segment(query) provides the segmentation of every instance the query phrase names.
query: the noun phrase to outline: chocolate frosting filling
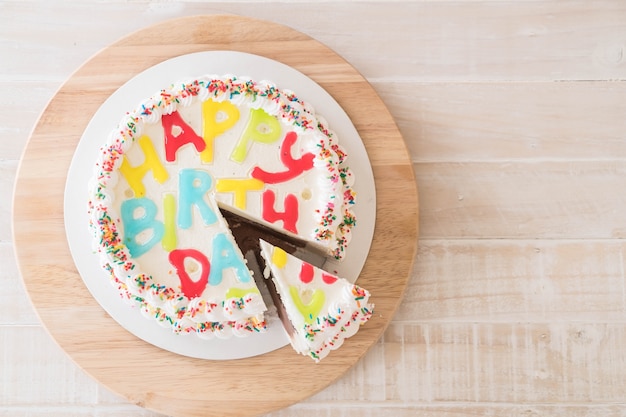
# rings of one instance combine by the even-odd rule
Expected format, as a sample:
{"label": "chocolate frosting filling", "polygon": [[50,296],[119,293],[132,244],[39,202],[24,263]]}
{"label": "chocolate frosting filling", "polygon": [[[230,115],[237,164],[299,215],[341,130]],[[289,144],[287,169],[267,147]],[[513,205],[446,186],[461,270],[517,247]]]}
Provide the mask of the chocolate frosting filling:
{"label": "chocolate frosting filling", "polygon": [[248,267],[253,273],[257,285],[260,289],[266,288],[271,300],[265,299],[266,305],[274,305],[281,321],[290,338],[295,331],[292,324],[288,318],[284,307],[272,279],[265,279],[266,264],[261,252],[260,239],[283,249],[288,253],[293,254],[319,267],[323,266],[326,258],[319,251],[311,247],[306,241],[284,234],[225,209],[220,207],[221,213],[228,224],[236,242],[248,263]]}

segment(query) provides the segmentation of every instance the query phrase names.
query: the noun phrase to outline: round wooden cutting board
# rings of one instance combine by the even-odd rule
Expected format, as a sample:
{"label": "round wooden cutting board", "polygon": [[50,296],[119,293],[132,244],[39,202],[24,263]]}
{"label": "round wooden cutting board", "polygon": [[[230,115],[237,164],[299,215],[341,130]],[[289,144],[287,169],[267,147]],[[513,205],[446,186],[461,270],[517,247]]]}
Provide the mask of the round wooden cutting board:
{"label": "round wooden cutting board", "polygon": [[[52,99],[37,123],[23,156],[17,177],[14,198],[13,226],[18,265],[27,290],[43,324],[56,341],[76,363],[100,383],[138,405],[172,416],[249,416],[263,414],[300,401],[328,386],[358,361],[379,338],[399,305],[410,274],[417,245],[418,208],[417,191],[411,163],[401,135],[382,101],[363,77],[340,56],[310,37],[285,26],[244,17],[216,15],[188,17],[165,22],[136,32],[98,53],[73,74]],[[318,364],[294,352],[290,346],[252,358],[222,361],[196,359],[178,355],[158,348],[135,337],[109,317],[87,290],[74,265],[65,236],[63,207],[66,176],[75,149],[87,124],[103,102],[117,89],[137,74],[167,59],[190,53],[211,50],[227,50],[254,53],[286,64],[305,74],[322,86],[346,111],[363,140],[373,168],[377,198],[377,219],[371,251],[358,283],[368,289],[376,306],[374,316],[356,335]]]}

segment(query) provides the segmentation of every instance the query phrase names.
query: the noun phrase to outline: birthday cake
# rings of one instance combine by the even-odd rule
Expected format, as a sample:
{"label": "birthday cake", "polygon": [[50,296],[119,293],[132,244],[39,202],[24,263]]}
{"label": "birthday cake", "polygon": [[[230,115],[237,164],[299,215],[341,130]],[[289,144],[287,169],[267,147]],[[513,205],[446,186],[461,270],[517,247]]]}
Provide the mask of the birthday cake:
{"label": "birthday cake", "polygon": [[101,149],[90,185],[89,218],[96,251],[100,253],[101,263],[121,297],[137,307],[147,317],[179,333],[196,334],[202,338],[242,336],[265,330],[267,306],[222,213],[227,210],[297,240],[329,257],[343,259],[356,221],[351,208],[355,201],[352,172],[345,165],[346,155],[325,120],[316,115],[313,109],[292,92],[278,89],[274,84],[232,76],[205,76],[176,84],[157,93],[126,114]]}
{"label": "birthday cake", "polygon": [[372,314],[373,305],[369,303],[369,292],[362,288],[299,259],[280,248],[261,240],[261,253],[265,260],[266,268],[264,274],[266,279],[271,279],[273,283],[271,287],[280,297],[281,312],[285,316],[283,320],[293,348],[298,352],[313,359],[317,362],[342,345],[344,340],[355,334],[361,325],[368,321]]}

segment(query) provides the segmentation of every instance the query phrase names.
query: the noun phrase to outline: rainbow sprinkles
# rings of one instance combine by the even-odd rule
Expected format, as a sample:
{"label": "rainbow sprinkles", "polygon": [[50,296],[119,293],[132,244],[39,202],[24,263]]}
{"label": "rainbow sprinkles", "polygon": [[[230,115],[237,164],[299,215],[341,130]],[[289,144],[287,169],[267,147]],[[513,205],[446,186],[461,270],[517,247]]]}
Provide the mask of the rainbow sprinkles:
{"label": "rainbow sprinkles", "polygon": [[255,281],[219,209],[223,207],[288,235],[303,239],[336,259],[344,258],[356,223],[353,173],[346,164],[347,156],[323,118],[291,91],[278,89],[273,83],[232,76],[205,76],[174,85],[145,100],[133,111],[126,114],[101,148],[90,184],[89,215],[95,250],[100,253],[101,263],[121,297],[137,307],[146,316],[178,333],[193,333],[203,338],[243,336],[264,330],[266,306]]}

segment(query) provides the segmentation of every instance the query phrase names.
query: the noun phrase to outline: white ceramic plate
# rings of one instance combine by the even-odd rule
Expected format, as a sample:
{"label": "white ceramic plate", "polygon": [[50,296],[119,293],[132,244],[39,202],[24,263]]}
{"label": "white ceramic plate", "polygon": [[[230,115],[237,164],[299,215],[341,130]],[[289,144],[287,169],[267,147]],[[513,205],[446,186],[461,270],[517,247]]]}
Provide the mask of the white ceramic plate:
{"label": "white ceramic plate", "polygon": [[324,267],[354,282],[362,270],[370,248],[376,215],[374,178],[368,156],[358,133],[349,118],[332,96],[310,78],[286,65],[261,56],[231,51],[209,51],[180,56],[163,62],[140,73],[121,87],[106,100],[94,115],[84,132],[75,152],[67,177],[64,201],[65,228],[70,249],[79,273],[92,295],[111,317],[127,330],[143,340],[163,349],[182,355],[198,358],[223,360],[249,357],[266,353],[290,343],[277,317],[269,317],[268,332],[241,338],[203,340],[193,335],[177,335],[169,328],[160,327],[155,321],[144,318],[138,309],[123,302],[105,271],[101,269],[98,254],[94,253],[88,225],[87,205],[88,197],[88,181],[92,174],[98,150],[126,111],[130,111],[142,101],[174,82],[192,79],[205,74],[231,74],[250,77],[256,80],[271,80],[281,89],[292,90],[305,101],[310,103],[336,133],[348,156],[348,164],[355,174],[357,198],[354,210],[357,217],[357,226],[353,230],[353,238],[343,262],[328,261]]}

